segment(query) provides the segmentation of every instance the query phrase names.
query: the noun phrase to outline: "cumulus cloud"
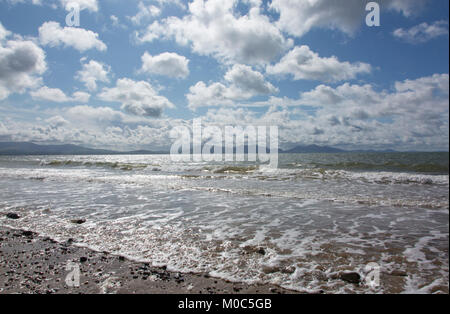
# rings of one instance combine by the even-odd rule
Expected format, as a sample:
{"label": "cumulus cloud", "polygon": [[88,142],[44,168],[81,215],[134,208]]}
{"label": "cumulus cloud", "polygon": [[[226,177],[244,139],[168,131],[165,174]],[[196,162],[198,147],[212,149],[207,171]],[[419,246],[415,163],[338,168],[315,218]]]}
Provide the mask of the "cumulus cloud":
{"label": "cumulus cloud", "polygon": [[98,1],[96,0],[60,0],[61,4],[65,9],[69,3],[77,3],[79,6],[81,10],[87,9],[88,10],[92,12],[96,12],[99,10]]}
{"label": "cumulus cloud", "polygon": [[100,51],[107,51],[107,46],[102,41],[98,39],[99,35],[89,30],[86,30],[82,28],[68,27],[62,28],[58,22],[45,22],[39,29],[39,39],[42,45],[53,47],[71,47],[81,52],[84,52],[91,49],[96,49]]}
{"label": "cumulus cloud", "polygon": [[409,17],[415,15],[423,9],[429,0],[385,0],[386,3],[389,9],[402,13],[404,16]]}
{"label": "cumulus cloud", "polygon": [[0,23],[0,41],[4,39],[11,34],[8,30],[5,29],[1,22]]}
{"label": "cumulus cloud", "polygon": [[92,96],[88,93],[79,91],[78,92],[74,92],[72,96],[74,102],[81,103],[88,103],[91,97]]}
{"label": "cumulus cloud", "polygon": [[174,5],[179,7],[180,8],[185,10],[187,9],[186,5],[183,0],[156,0],[160,6],[170,5]]}
{"label": "cumulus cloud", "polygon": [[[394,89],[390,91],[376,91],[372,85],[353,85],[346,83],[335,88],[323,85],[318,86],[314,90],[302,94],[297,105],[317,107],[315,122],[316,126],[326,130],[325,136],[339,132],[344,132],[357,141],[376,141],[375,135],[382,136],[377,140],[384,140],[388,138],[392,143],[392,135],[388,132],[397,132],[398,137],[395,141],[404,143],[410,140],[439,141],[441,146],[448,139],[449,99],[449,74],[435,74],[435,75],[414,80],[407,80],[400,82],[396,82]],[[381,119],[388,119],[388,123]],[[354,143],[352,139],[348,142]]]}
{"label": "cumulus cloud", "polygon": [[140,71],[142,73],[154,74],[166,76],[174,78],[186,78],[189,74],[189,61],[186,57],[182,56],[175,53],[170,53],[166,52],[156,56],[152,56],[146,51],[142,57],[142,61],[143,65]]}
{"label": "cumulus cloud", "polygon": [[46,86],[44,86],[39,89],[39,90],[31,92],[30,95],[35,99],[48,101],[61,103],[70,101],[69,100],[69,99],[63,91],[59,89],[55,88],[50,88]]}
{"label": "cumulus cloud", "polygon": [[247,100],[257,96],[267,95],[277,93],[278,89],[265,80],[264,76],[259,72],[255,71],[249,66],[237,64],[232,67],[225,75],[225,82],[223,83],[218,82],[207,85],[201,81],[191,87],[188,95],[186,96],[188,100],[190,108],[194,110],[199,107],[218,106],[232,106],[236,104],[236,101]]}
{"label": "cumulus cloud", "polygon": [[437,74],[430,76],[397,82],[391,90],[377,90],[375,86],[370,84],[361,85],[345,83],[336,87],[320,85],[308,92],[301,93],[299,99],[272,99],[259,105],[270,106],[266,113],[260,114],[250,108],[225,107],[210,109],[205,117],[206,121],[220,125],[225,124],[237,124],[278,125],[280,129],[280,142],[284,144],[293,143],[335,145],[355,149],[363,147],[367,148],[422,149],[427,148],[448,149],[449,129],[449,110],[448,105],[449,97],[449,74]]}
{"label": "cumulus cloud", "polygon": [[448,26],[448,21],[436,21],[435,23],[429,24],[425,22],[410,28],[406,29],[401,28],[397,29],[393,32],[394,37],[402,40],[412,44],[417,44],[424,43],[438,37],[447,35],[447,37],[449,33]]}
{"label": "cumulus cloud", "polygon": [[142,81],[137,82],[127,78],[123,78],[118,80],[115,87],[111,88],[104,88],[98,96],[101,100],[105,101],[118,102],[122,104],[122,109],[129,113],[140,116],[153,117],[160,117],[162,114],[164,109],[169,108],[174,108],[175,106],[166,98],[158,94],[149,83]]}
{"label": "cumulus cloud", "polygon": [[[47,70],[46,57],[45,52],[32,41],[24,40],[16,36],[14,40],[0,41],[0,100],[6,99],[11,93],[23,93],[28,89],[38,88],[42,83],[41,75]],[[4,40],[10,33],[1,26],[0,33],[3,32]]]}
{"label": "cumulus cloud", "polygon": [[144,22],[152,19],[159,16],[161,13],[161,9],[158,7],[154,5],[147,5],[143,3],[145,2],[140,1],[138,5],[138,12],[135,16],[129,17],[128,17],[134,25],[139,25]]}
{"label": "cumulus cloud", "polygon": [[354,64],[347,62],[340,62],[337,57],[333,56],[329,58],[322,58],[316,53],[310,50],[309,46],[299,46],[301,47],[296,47],[283,57],[280,62],[275,65],[267,67],[267,73],[275,75],[284,75],[288,74],[293,76],[295,80],[314,80],[328,82],[335,82],[353,79],[360,74],[366,74],[371,72],[371,66],[368,64],[359,62]]}
{"label": "cumulus cloud", "polygon": [[[352,149],[394,148],[399,150],[448,149],[449,129],[448,87],[449,79],[448,74],[436,74],[431,76],[397,82],[392,89],[378,91],[372,84],[360,85],[346,83],[336,87],[321,85],[308,92],[301,94],[292,107],[276,105],[271,106],[266,110],[254,110],[250,108],[234,107],[211,108],[201,117],[204,126],[217,125],[279,125],[279,130],[281,147],[298,144],[311,144],[340,146]],[[125,147],[129,149],[156,148],[167,149],[170,145],[169,134],[173,127],[180,125],[191,126],[193,121],[166,118],[150,119],[144,116],[137,116],[108,107],[94,107],[83,105],[68,108],[64,107],[56,109],[48,116],[33,122],[18,121],[1,115],[0,136],[18,141],[68,142],[105,148]],[[43,112],[36,112],[36,116],[46,114]],[[316,109],[311,113],[311,107]]]}
{"label": "cumulus cloud", "polygon": [[33,99],[59,103],[70,102],[87,103],[90,98],[90,94],[82,92],[76,92],[70,97],[66,95],[63,91],[57,88],[51,88],[44,86],[39,89],[31,92],[30,93]]}
{"label": "cumulus cloud", "polygon": [[58,115],[59,116],[53,116],[45,120],[46,124],[47,122],[49,126],[54,129],[68,125],[69,123],[67,120],[62,117]]}
{"label": "cumulus cloud", "polygon": [[[343,108],[351,111],[357,108],[362,108],[370,112],[372,117],[377,117],[392,114],[402,114],[409,110],[415,114],[420,107],[422,111],[428,111],[433,110],[437,107],[448,109],[448,104],[443,106],[448,99],[449,89],[448,85],[449,79],[449,74],[435,74],[435,75],[414,80],[407,80],[400,82],[396,82],[393,91],[375,91],[374,87],[370,84],[360,85],[346,83],[335,88],[321,84],[311,91],[302,93],[300,103],[303,105],[313,106],[336,109],[341,112]],[[426,106],[432,103],[436,105],[428,107]]]}
{"label": "cumulus cloud", "polygon": [[[301,37],[314,28],[321,28],[338,30],[350,35],[355,33],[365,20],[366,12],[365,10],[366,4],[372,0],[347,0],[343,1],[335,0],[318,0],[314,1],[306,0],[273,0],[269,7],[280,14],[280,18],[277,22],[278,27],[283,30],[294,36]],[[420,10],[426,4],[427,0],[383,0],[378,2],[382,9],[393,10],[399,12],[406,16],[410,16],[416,11]]]}
{"label": "cumulus cloud", "polygon": [[261,95],[265,95],[277,93],[278,89],[274,87],[271,83],[265,81],[264,76],[260,72],[254,71],[251,67],[244,65],[236,64],[227,72],[225,76],[225,80],[229,82],[239,91],[238,93],[242,95],[241,98],[250,98],[254,96]]}
{"label": "cumulus cloud", "polygon": [[6,2],[7,2],[14,5],[20,3],[28,3],[28,2],[34,5],[42,5],[42,0],[6,0]]}
{"label": "cumulus cloud", "polygon": [[292,41],[285,39],[283,35],[267,16],[261,14],[260,2],[248,2],[252,5],[247,15],[240,15],[235,12],[239,0],[193,0],[189,5],[189,14],[182,18],[170,17],[153,23],[143,32],[136,34],[139,42],[151,42],[159,38],[174,39],[179,45],[190,45],[194,52],[206,56],[212,56],[221,61],[227,62],[249,64],[265,64],[276,58],[293,45]]}
{"label": "cumulus cloud", "polygon": [[100,62],[91,59],[88,63],[83,63],[81,70],[77,72],[75,78],[81,82],[85,84],[86,88],[90,91],[94,91],[97,90],[97,82],[101,82],[108,83],[109,81],[109,75],[111,71],[111,67]]}

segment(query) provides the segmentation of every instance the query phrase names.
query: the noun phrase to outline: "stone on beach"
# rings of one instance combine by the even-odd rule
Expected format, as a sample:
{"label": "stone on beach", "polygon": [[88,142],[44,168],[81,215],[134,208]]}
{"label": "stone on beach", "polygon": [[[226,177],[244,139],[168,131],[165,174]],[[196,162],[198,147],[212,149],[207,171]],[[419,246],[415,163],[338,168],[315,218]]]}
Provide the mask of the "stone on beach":
{"label": "stone on beach", "polygon": [[21,218],[18,214],[14,213],[9,213],[5,216],[10,219],[16,220]]}
{"label": "stone on beach", "polygon": [[351,272],[353,273],[344,273],[340,275],[340,279],[346,282],[354,284],[359,284],[361,281],[361,276],[357,273]]}

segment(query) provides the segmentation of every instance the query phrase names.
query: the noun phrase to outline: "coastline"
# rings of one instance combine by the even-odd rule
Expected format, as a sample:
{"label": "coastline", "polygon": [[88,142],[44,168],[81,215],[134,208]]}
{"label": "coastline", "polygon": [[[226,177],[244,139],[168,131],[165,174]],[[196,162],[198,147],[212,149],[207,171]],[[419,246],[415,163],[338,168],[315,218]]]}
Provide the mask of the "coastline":
{"label": "coastline", "polygon": [[[86,248],[75,246],[70,240],[64,243],[59,243],[53,240],[25,230],[17,230],[0,226],[0,294],[148,294],[295,294],[299,292],[287,290],[277,286],[262,284],[249,285],[244,283],[235,283],[211,277],[205,274],[181,273],[171,272],[163,268],[153,267],[146,263],[135,262],[120,256],[115,256],[105,252],[96,252]],[[80,272],[80,287],[68,287],[65,280],[70,271],[65,269],[69,262],[79,266]]]}

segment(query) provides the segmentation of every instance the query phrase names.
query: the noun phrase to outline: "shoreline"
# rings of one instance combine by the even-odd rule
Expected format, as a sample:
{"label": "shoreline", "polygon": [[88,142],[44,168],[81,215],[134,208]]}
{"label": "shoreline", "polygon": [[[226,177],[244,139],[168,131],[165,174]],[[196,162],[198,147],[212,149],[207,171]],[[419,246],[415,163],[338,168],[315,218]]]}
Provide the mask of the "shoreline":
{"label": "shoreline", "polygon": [[[164,267],[154,267],[146,263],[135,262],[121,256],[117,256],[104,252],[97,252],[93,250],[73,245],[71,241],[61,243],[29,231],[12,229],[8,227],[0,226],[0,294],[149,294],[296,294],[301,292],[288,290],[275,285],[263,284],[248,284],[231,282],[204,274],[171,272]],[[79,268],[80,274],[79,287],[69,287],[66,282],[67,275],[72,272],[74,268],[66,270],[69,262]]]}

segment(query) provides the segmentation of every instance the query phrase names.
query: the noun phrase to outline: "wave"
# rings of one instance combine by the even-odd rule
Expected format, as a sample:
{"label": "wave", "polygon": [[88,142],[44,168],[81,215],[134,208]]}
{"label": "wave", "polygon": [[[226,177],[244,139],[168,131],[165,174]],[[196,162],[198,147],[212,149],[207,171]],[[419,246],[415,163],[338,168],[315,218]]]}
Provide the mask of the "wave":
{"label": "wave", "polygon": [[[299,174],[292,176],[255,173],[254,175],[231,175],[203,174],[199,175],[158,173],[132,173],[128,174],[122,173],[106,175],[102,172],[86,169],[4,169],[0,168],[0,178],[22,179],[43,182],[74,182],[98,184],[133,185],[154,189],[207,192],[215,194],[226,194],[262,198],[274,198],[304,200],[313,200],[337,203],[355,204],[373,206],[378,205],[396,207],[416,207],[433,209],[448,208],[448,196],[445,197],[449,181],[448,176],[436,176],[384,173],[374,173],[356,174],[343,171],[334,171],[332,177],[330,172],[316,173],[317,177],[311,176],[314,172]],[[432,190],[438,191],[438,196],[432,198],[426,197],[419,197],[413,193],[405,194],[405,188],[388,187],[388,191],[394,191],[375,194],[370,191],[382,191],[375,185],[388,184],[418,185],[425,195]],[[359,193],[348,193],[339,186],[356,187]],[[302,180],[320,180],[319,174],[325,182],[311,182],[312,188],[304,189],[311,184]],[[363,183],[367,184],[360,190],[357,186]],[[234,181],[237,177],[241,181],[237,186]],[[348,182],[342,182],[338,180],[348,180]],[[259,184],[258,180],[265,181]],[[400,194],[393,192],[398,190]]]}
{"label": "wave", "polygon": [[70,167],[68,166],[77,167],[96,167],[116,169],[120,170],[129,171],[143,169],[145,169],[150,166],[158,166],[156,165],[133,163],[109,162],[99,162],[85,161],[63,160],[54,160],[50,161],[42,161],[39,166],[62,167]]}
{"label": "wave", "polygon": [[218,174],[246,174],[251,173],[260,168],[257,166],[224,166],[226,167],[221,167],[218,169],[213,170],[213,173]]}
{"label": "wave", "polygon": [[[50,161],[41,165],[53,167],[52,171],[41,169],[0,168],[0,177],[18,177],[39,180],[43,180],[47,178],[70,178],[72,175],[75,180],[81,173],[83,178],[86,172],[90,181],[94,177],[115,178],[114,172],[107,176],[103,172],[95,173],[94,168],[106,168],[130,172],[138,169],[129,176],[120,176],[118,171],[118,178],[124,180],[126,184],[129,180],[136,177],[140,181],[145,178],[151,181],[162,178],[192,180],[224,180],[229,179],[290,182],[313,180],[320,180],[326,182],[335,182],[344,181],[357,184],[361,183],[368,184],[393,185],[408,185],[449,186],[449,175],[444,175],[386,172],[359,172],[343,170],[331,170],[322,168],[314,169],[275,169],[263,166],[233,166],[184,168],[167,165],[131,164],[114,162]],[[146,169],[148,171],[140,171]]]}
{"label": "wave", "polygon": [[318,168],[320,168],[350,170],[383,171],[407,172],[420,173],[425,173],[448,174],[449,172],[449,164],[425,163],[420,163],[418,164],[410,163],[388,162],[376,164],[377,163],[355,162],[340,162],[338,163],[329,164],[325,164],[313,163],[312,165]]}
{"label": "wave", "polygon": [[331,180],[338,180],[357,181],[366,183],[381,184],[398,184],[433,185],[449,185],[449,175],[443,175],[421,174],[408,173],[386,172],[358,172],[342,170],[331,170],[323,168],[311,169],[274,169],[261,167],[258,172],[259,172],[260,176],[256,177],[261,180],[272,180],[276,178],[283,181],[290,180],[300,180],[305,179],[330,181]]}

